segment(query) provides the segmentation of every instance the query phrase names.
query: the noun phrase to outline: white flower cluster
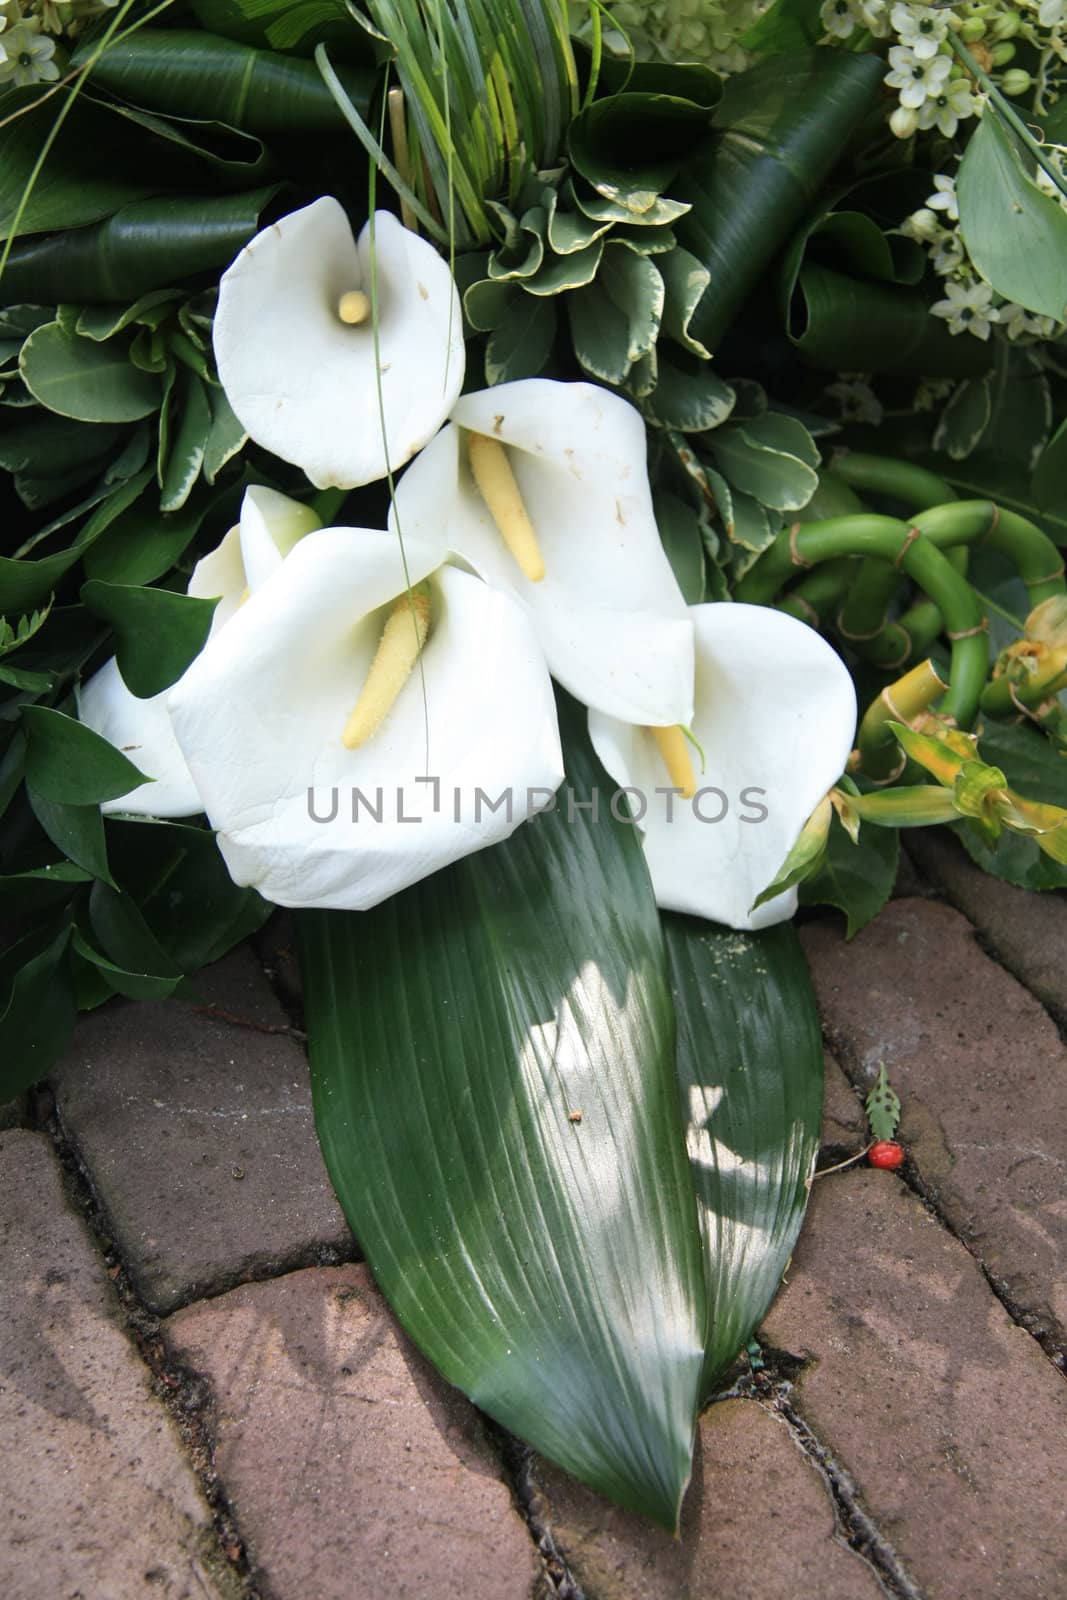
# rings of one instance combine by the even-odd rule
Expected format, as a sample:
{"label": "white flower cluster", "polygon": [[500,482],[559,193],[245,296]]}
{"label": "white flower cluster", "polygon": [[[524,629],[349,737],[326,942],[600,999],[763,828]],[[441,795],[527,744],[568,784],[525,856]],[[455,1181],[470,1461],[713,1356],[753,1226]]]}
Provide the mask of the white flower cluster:
{"label": "white flower cluster", "polygon": [[51,83],[58,80],[65,58],[51,35],[72,38],[94,17],[116,6],[120,0],[0,0],[0,89],[29,87],[39,83]]}
{"label": "white flower cluster", "polygon": [[[607,8],[608,46],[626,54],[632,49],[639,59],[658,59],[672,61],[699,61],[721,72],[742,71],[750,62],[750,55],[737,42],[739,36],[752,26],[769,7],[770,0],[619,0]],[[613,35],[610,24],[614,23],[618,31]]]}
{"label": "white flower cluster", "polygon": [[1014,302],[1004,301],[977,275],[958,229],[959,214],[954,178],[940,173],[934,179],[935,189],[923,206],[906,220],[899,232],[925,246],[934,271],[946,280],[944,297],[931,306],[932,314],[946,321],[952,335],[967,333],[987,341],[995,324],[1000,327],[1010,341],[1026,338],[1053,338],[1065,329],[1048,317],[1036,316]]}

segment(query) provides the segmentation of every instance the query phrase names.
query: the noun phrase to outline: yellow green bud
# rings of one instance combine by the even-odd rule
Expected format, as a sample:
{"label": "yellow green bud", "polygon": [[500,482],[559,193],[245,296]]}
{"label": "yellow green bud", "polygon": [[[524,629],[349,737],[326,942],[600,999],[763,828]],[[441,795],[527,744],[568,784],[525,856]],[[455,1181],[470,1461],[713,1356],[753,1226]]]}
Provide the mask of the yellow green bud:
{"label": "yellow green bud", "polygon": [[992,63],[993,67],[1000,67],[1005,65],[1013,59],[1016,53],[1016,46],[1010,42],[1005,42],[996,45],[991,52]]}
{"label": "yellow green bud", "polygon": [[1033,85],[1033,78],[1025,69],[1017,68],[1012,68],[1003,74],[1000,85],[1004,94],[1011,98],[1016,98],[1026,94]]}
{"label": "yellow green bud", "polygon": [[1015,38],[1021,26],[1021,19],[1018,13],[1014,11],[1003,12],[993,23],[990,32],[992,39],[999,42]]}
{"label": "yellow green bud", "polygon": [[960,29],[960,35],[965,42],[970,43],[976,42],[982,39],[986,32],[986,26],[983,20],[977,17],[972,17],[965,21]]}

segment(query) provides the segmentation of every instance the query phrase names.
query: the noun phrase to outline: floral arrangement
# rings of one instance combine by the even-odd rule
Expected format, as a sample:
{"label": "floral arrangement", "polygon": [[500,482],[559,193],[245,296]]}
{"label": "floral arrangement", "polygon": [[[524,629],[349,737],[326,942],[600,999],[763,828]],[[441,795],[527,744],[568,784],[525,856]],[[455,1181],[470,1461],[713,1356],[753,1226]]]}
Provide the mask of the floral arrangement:
{"label": "floral arrangement", "polygon": [[415,1341],[490,1415],[614,1500],[676,1527],[699,1408],[736,1367],[777,1286],[800,1228],[817,1148],[823,1065],[814,999],[790,921],[799,905],[835,905],[858,930],[892,892],[901,828],[948,823],[985,870],[1034,890],[1067,886],[1067,589],[1061,552],[1067,440],[1063,0],[922,5],[868,0],[478,0],[478,4],[317,0],[3,0],[0,4],[0,751],[3,1098],[47,1075],[81,1011],[111,999],[195,996],[197,971],[291,907],[299,939],[316,1122],[331,1178],[377,1280]]}

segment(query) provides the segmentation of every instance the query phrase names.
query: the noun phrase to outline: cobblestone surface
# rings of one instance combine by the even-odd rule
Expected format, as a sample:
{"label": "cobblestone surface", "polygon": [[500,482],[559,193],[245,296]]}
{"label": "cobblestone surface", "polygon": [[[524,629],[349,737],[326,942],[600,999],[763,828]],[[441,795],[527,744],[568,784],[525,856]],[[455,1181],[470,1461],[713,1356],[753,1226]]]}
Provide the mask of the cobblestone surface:
{"label": "cobblestone surface", "polygon": [[67,1205],[59,1169],[48,1140],[35,1132],[0,1132],[0,1192],[4,1197],[0,1235],[0,1298],[3,1332],[0,1342],[0,1433],[4,1444],[3,1537],[0,1541],[0,1592],[6,1600],[116,1600],[225,1600],[233,1591],[228,1569],[215,1542],[210,1516],[168,1417],[150,1391],[148,1375],[138,1353],[116,1322],[113,1291],[90,1235]]}
{"label": "cobblestone surface", "polygon": [[112,1224],[117,1242],[146,1305],[159,1313],[239,1280],[307,1262],[323,1251],[349,1256],[355,1249],[323,1167],[313,1127],[307,1066],[301,1046],[283,1031],[286,1021],[251,953],[245,949],[197,978],[204,1004],[221,1009],[223,1016],[172,1001],[110,1004],[80,1022],[70,1049],[53,1077],[59,1115]]}
{"label": "cobblestone surface", "polygon": [[395,1326],[363,1266],[356,1265],[300,1271],[267,1283],[250,1285],[177,1313],[166,1323],[166,1334],[183,1361],[209,1377],[216,1402],[216,1464],[245,1537],[254,1568],[274,1600],[353,1600],[353,1595],[428,1600],[461,1594],[468,1600],[528,1600],[540,1576],[540,1562],[476,1414],[467,1401],[439,1378]]}
{"label": "cobblestone surface", "polygon": [[839,1059],[856,1082],[866,1088],[883,1059],[904,1102],[902,1133],[924,1185],[946,1219],[981,1259],[1012,1302],[1025,1310],[1032,1326],[1062,1352],[1067,1346],[1067,1211],[1063,1199],[1067,1162],[1067,1050],[1047,1012],[1026,989],[981,950],[969,923],[957,912],[933,900],[895,900],[853,941],[847,945],[836,922],[820,922],[802,930],[824,1020]]}
{"label": "cobblestone surface", "polygon": [[796,1382],[800,1411],[855,1479],[865,1504],[928,1600],[1060,1600],[1067,1592],[1067,1545],[1063,1539],[1062,1486],[1067,1479],[1067,1384],[1033,1339],[1013,1322],[991,1294],[973,1257],[936,1222],[897,1176],[869,1170],[841,1173],[816,1186],[809,1217],[784,1289],[764,1326],[770,1343],[811,1361]]}
{"label": "cobblestone surface", "polygon": [[[49,1141],[40,1133],[1,1130],[0,1423],[17,1472],[4,1500],[16,1520],[0,1559],[1,1600],[433,1600],[437,1595],[476,1600],[591,1600],[877,1600],[1067,1600],[1067,1545],[1059,1531],[1067,1458],[1067,1382],[1046,1354],[1063,1347],[1066,1292],[1067,1049],[1044,1007],[1067,1019],[1067,896],[1026,897],[977,876],[950,841],[922,840],[881,917],[850,945],[835,917],[804,928],[829,1044],[822,1143],[837,1159],[865,1142],[861,1097],[883,1058],[902,1097],[910,1162],[902,1178],[857,1167],[821,1180],[785,1287],[761,1334],[770,1365],[750,1388],[705,1413],[680,1542],[610,1506],[539,1460],[515,1477],[527,1526],[497,1448],[474,1410],[430,1370],[397,1329],[361,1265],[326,1265],[354,1251],[315,1146],[303,1053],[250,949],[199,978],[204,1005],[112,1004],[82,1021],[54,1081],[60,1125],[104,1211],[103,1221],[142,1305],[125,1305],[156,1361],[155,1311],[174,1362],[166,1408],[125,1328],[97,1245],[71,1209]],[[276,991],[300,1008],[290,924],[275,918],[256,946]],[[219,1513],[222,1547],[192,1467],[197,1467]]]}
{"label": "cobblestone surface", "polygon": [[884,1592],[868,1565],[841,1541],[831,1496],[812,1463],[797,1446],[786,1423],[753,1401],[727,1400],[714,1405],[704,1414],[679,1540],[612,1506],[542,1461],[533,1469],[539,1497],[535,1510],[588,1596],[603,1600],[759,1600],[809,1593],[823,1600],[875,1600]]}
{"label": "cobblestone surface", "polygon": [[1001,961],[1062,1021],[1067,1019],[1067,895],[1055,891],[1036,894],[986,876],[970,859],[960,843],[946,829],[913,830],[908,846],[912,859],[923,872],[979,930]]}

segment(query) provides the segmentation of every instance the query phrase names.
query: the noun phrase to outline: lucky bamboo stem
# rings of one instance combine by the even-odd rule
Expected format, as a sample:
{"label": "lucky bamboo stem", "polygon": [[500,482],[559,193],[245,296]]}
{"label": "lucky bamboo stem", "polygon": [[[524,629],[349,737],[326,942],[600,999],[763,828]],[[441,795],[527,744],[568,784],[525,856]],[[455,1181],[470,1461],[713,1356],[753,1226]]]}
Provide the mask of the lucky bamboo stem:
{"label": "lucky bamboo stem", "polygon": [[902,772],[905,762],[890,723],[908,723],[942,696],[948,687],[929,659],[913,668],[895,683],[885,687],[869,707],[861,722],[857,739],[862,771],[872,778],[885,780]]}

